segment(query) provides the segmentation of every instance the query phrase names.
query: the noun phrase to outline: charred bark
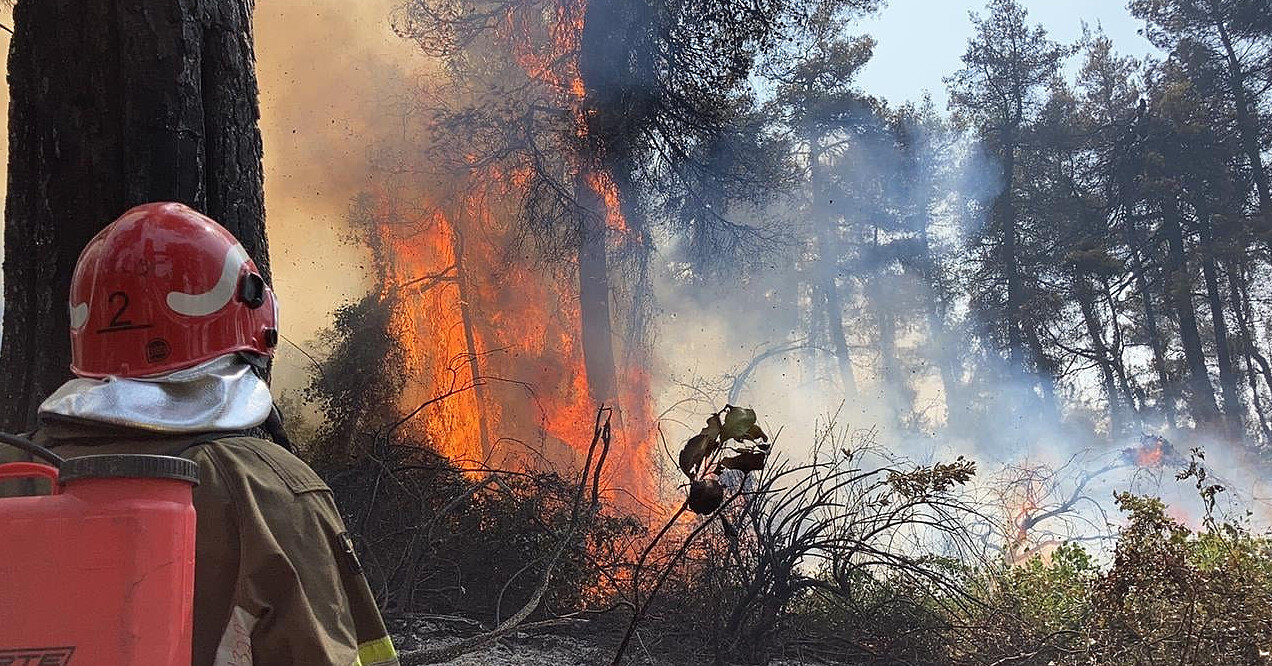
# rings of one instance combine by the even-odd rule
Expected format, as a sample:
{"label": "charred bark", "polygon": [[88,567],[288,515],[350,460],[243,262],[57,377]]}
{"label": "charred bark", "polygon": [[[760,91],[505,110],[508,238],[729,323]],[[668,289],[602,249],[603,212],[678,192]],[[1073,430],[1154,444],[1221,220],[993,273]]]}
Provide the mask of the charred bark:
{"label": "charred bark", "polygon": [[489,399],[480,365],[481,353],[477,340],[471,303],[472,293],[464,260],[465,248],[463,232],[456,226],[451,227],[452,250],[454,255],[454,267],[455,281],[467,355],[467,362],[476,398],[478,410],[477,417],[481,450],[485,461],[492,454],[493,448],[487,414]]}
{"label": "charred bark", "polygon": [[[649,3],[620,0],[596,0],[587,3],[581,35],[578,67],[587,92],[584,102],[587,134],[582,147],[584,165],[610,176],[617,194],[619,211],[630,229],[640,236],[641,242],[628,246],[640,273],[625,304],[629,307],[623,350],[628,361],[641,350],[647,326],[648,286],[643,270],[651,251],[643,209],[636,203],[638,196],[631,175],[637,168],[639,148],[658,108],[652,93],[657,87],[651,26],[656,20]],[[614,405],[618,396],[614,325],[615,313],[611,306],[609,239],[605,204],[580,173],[575,182],[576,199],[585,212],[579,228],[580,245],[578,259],[583,326],[583,340],[590,391],[595,402]]]}
{"label": "charred bark", "polygon": [[133,205],[156,200],[180,201],[207,213],[235,233],[262,270],[268,272],[251,20],[252,0],[119,0],[105,4],[50,0],[16,5],[9,63],[10,92],[9,183],[6,208],[4,279],[4,331],[0,362],[0,429],[18,430],[31,427],[38,403],[70,375],[67,303],[71,274],[81,249],[102,227]]}
{"label": "charred bark", "polygon": [[255,58],[251,26],[255,0],[199,0],[203,11],[202,100],[205,135],[204,179],[206,194],[206,212],[237,237],[268,281],[272,278],[266,234],[262,158],[263,151],[259,122],[258,88],[255,70]]}
{"label": "charred bark", "polygon": [[590,397],[596,404],[613,404],[617,397],[617,384],[610,299],[609,271],[606,250],[606,230],[604,218],[604,205],[599,196],[587,182],[584,174],[578,174],[575,184],[575,197],[582,209],[579,222],[578,270],[581,317],[581,336]]}

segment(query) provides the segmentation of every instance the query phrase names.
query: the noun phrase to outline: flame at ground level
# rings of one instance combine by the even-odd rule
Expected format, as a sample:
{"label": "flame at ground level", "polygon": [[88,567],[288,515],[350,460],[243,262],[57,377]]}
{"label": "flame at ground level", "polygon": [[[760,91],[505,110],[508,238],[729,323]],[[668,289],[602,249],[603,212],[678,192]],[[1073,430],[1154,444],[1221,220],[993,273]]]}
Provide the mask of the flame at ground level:
{"label": "flame at ground level", "polygon": [[[546,264],[513,242],[514,229],[487,205],[484,186],[475,185],[460,210],[448,214],[427,205],[428,214],[416,221],[382,219],[377,230],[388,248],[387,294],[393,304],[390,332],[404,349],[408,382],[399,407],[405,415],[430,400],[455,392],[425,407],[401,429],[467,468],[482,465],[508,469],[581,468],[591,442],[600,397],[593,395],[585,366],[577,266]],[[604,478],[612,500],[633,507],[657,504],[651,455],[654,427],[650,406],[648,373],[635,361],[614,369],[618,391],[612,420],[613,436]],[[500,188],[517,188],[515,178],[492,181]],[[606,210],[606,219],[621,217],[617,210]],[[620,354],[618,358],[639,358],[641,354]],[[597,192],[603,202],[616,200]]]}
{"label": "flame at ground level", "polygon": [[[436,200],[398,201],[426,213],[414,220],[388,214],[376,226],[387,256],[386,295],[394,307],[390,330],[403,347],[409,378],[400,407],[408,415],[430,400],[455,392],[423,408],[408,423],[404,430],[458,462],[496,467],[567,469],[582,466],[593,438],[593,425],[601,402],[612,409],[613,439],[604,470],[614,500],[655,506],[652,444],[655,433],[643,353],[622,341],[640,337],[615,325],[622,307],[608,283],[604,261],[594,261],[610,244],[631,234],[621,209],[619,189],[612,174],[600,166],[588,134],[587,90],[578,66],[587,0],[566,0],[547,13],[529,5],[508,7],[494,38],[498,48],[505,48],[531,85],[559,111],[547,127],[533,126],[541,134],[557,136],[558,163],[538,171],[514,155],[494,166],[468,155],[469,172],[444,176],[459,194],[442,203]],[[574,247],[562,253],[576,260],[548,262],[526,249],[515,223],[535,173],[567,183],[577,201],[563,208],[588,209],[586,224],[581,212]],[[581,289],[581,257],[586,257],[586,290]]]}

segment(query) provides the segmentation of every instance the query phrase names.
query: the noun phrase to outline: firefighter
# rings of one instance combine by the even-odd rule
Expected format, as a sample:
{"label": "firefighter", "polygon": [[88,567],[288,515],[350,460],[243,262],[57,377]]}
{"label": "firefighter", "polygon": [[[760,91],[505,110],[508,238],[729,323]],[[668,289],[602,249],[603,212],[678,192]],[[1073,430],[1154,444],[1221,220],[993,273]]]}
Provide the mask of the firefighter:
{"label": "firefighter", "polygon": [[214,221],[179,203],[150,203],[133,208],[94,237],[81,254],[72,279],[69,305],[73,379],[59,388],[39,407],[38,428],[31,438],[66,457],[103,453],[152,453],[183,456],[199,462],[201,479],[193,494],[198,520],[192,666],[397,666],[397,657],[327,485],[303,462],[279,444],[248,435],[263,424],[281,434],[271,394],[261,375],[278,342],[277,305],[274,294],[237,240]]}

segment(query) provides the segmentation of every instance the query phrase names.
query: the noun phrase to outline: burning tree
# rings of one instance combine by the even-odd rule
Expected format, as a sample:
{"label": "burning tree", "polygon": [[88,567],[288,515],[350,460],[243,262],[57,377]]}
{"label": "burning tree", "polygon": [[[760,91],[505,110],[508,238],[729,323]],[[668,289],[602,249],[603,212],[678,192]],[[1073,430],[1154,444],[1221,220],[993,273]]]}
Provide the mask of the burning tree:
{"label": "burning tree", "polygon": [[640,497],[649,498],[648,319],[650,308],[648,265],[656,235],[666,230],[689,232],[707,263],[728,262],[765,236],[762,231],[725,216],[727,201],[758,197],[787,181],[788,160],[756,122],[747,79],[762,50],[776,45],[786,30],[818,11],[835,11],[846,2],[665,3],[562,0],[490,0],[469,4],[412,0],[395,15],[395,26],[445,65],[443,82],[423,92],[403,118],[413,130],[382,153],[372,213],[361,235],[383,253],[380,297],[394,301],[388,331],[403,344],[408,377],[401,406],[409,412],[449,378],[455,359],[466,359],[465,376],[475,390],[431,409],[406,426],[455,459],[570,462],[587,448],[577,433],[598,403],[616,405],[621,481]]}

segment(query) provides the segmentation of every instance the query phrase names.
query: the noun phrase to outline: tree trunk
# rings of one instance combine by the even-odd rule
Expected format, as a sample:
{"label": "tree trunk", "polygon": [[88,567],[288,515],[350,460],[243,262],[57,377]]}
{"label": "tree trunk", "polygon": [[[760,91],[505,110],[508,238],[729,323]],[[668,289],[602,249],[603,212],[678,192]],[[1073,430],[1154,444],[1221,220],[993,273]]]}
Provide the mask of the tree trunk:
{"label": "tree trunk", "polygon": [[1201,239],[1203,245],[1202,268],[1213,329],[1223,406],[1224,419],[1229,437],[1239,440],[1244,432],[1243,418],[1245,411],[1239,396],[1239,387],[1240,378],[1232,358],[1224,306],[1218,278],[1218,270],[1214,256],[1215,249],[1212,229],[1206,215],[1199,210]]}
{"label": "tree trunk", "polygon": [[[1021,271],[1019,241],[1020,230],[1014,191],[1014,167],[1016,160],[1016,143],[1014,139],[1004,147],[1003,166],[1005,177],[1004,191],[993,203],[993,213],[1002,233],[1001,254],[1000,258],[1007,289],[1004,317],[1007,333],[1008,356],[1011,368],[1030,377],[1041,394],[1043,408],[1053,415],[1058,415],[1058,407],[1055,397],[1054,373],[1034,323],[1026,320],[1028,297]],[[1032,367],[1026,362],[1026,348],[1032,358]],[[1017,132],[1013,129],[1009,134],[1014,137]]]}
{"label": "tree trunk", "polygon": [[813,202],[815,234],[817,243],[816,256],[816,283],[833,350],[836,358],[843,390],[847,399],[854,399],[858,392],[851,352],[847,342],[843,319],[843,306],[838,285],[838,261],[837,244],[834,240],[833,215],[820,205],[827,185],[820,172],[821,148],[817,139],[812,139],[810,143],[810,180],[813,186]]}
{"label": "tree trunk", "polygon": [[601,198],[586,181],[585,173],[576,176],[575,189],[576,199],[586,212],[580,216],[578,262],[582,339],[585,368],[591,400],[597,403],[613,404],[617,398],[617,384],[610,302],[610,292],[606,246],[605,208]]}
{"label": "tree trunk", "polygon": [[1037,328],[1032,321],[1023,330],[1026,342],[1034,361],[1034,381],[1041,394],[1042,406],[1050,416],[1059,419],[1059,404],[1055,395],[1057,367],[1055,361],[1048,357]]}
{"label": "tree trunk", "polygon": [[467,354],[467,360],[478,411],[477,416],[480,444],[484,460],[488,460],[493,451],[493,444],[489,433],[488,412],[489,398],[481,369],[481,350],[477,342],[474,319],[471,305],[472,291],[464,261],[465,251],[465,236],[457,225],[451,225],[452,250],[454,255],[455,282]]}
{"label": "tree trunk", "polygon": [[1236,330],[1240,352],[1245,357],[1252,402],[1260,419],[1260,426],[1264,433],[1266,443],[1271,436],[1266,414],[1263,409],[1258,379],[1261,375],[1267,391],[1272,392],[1272,366],[1257,347],[1252,324],[1254,318],[1250,306],[1243,262],[1233,262],[1227,269],[1230,298],[1237,325]]}
{"label": "tree trunk", "polygon": [[913,412],[913,407],[910,388],[905,383],[897,350],[897,334],[896,316],[892,309],[895,304],[888,301],[888,290],[878,284],[880,277],[876,275],[870,277],[874,283],[869,287],[870,301],[873,307],[878,333],[878,348],[880,356],[879,382],[882,390],[880,391],[888,417],[893,425],[902,425],[904,417]]}
{"label": "tree trunk", "polygon": [[1127,220],[1126,227],[1127,245],[1132,248],[1131,267],[1137,290],[1140,294],[1146,334],[1153,353],[1153,365],[1160,387],[1161,413],[1167,425],[1173,427],[1176,423],[1176,389],[1168,371],[1168,366],[1165,353],[1166,348],[1163,336],[1157,320],[1157,310],[1150,287],[1144,258],[1140,248],[1144,245],[1134,220]]}
{"label": "tree trunk", "polygon": [[1245,78],[1241,63],[1236,53],[1231,37],[1215,2],[1210,2],[1216,28],[1224,48],[1229,84],[1232,90],[1238,133],[1249,163],[1260,206],[1261,219],[1260,232],[1268,232],[1270,222],[1268,217],[1272,212],[1272,196],[1260,146],[1259,131],[1249,103],[1249,93],[1245,86]]}
{"label": "tree trunk", "polygon": [[1017,224],[1014,201],[1014,146],[1008,146],[1005,151],[1003,168],[1006,178],[1003,193],[994,200],[993,213],[1003,236],[1002,240],[1000,261],[1005,274],[1007,292],[1004,319],[1007,334],[1008,358],[1013,369],[1025,372],[1022,320],[1025,298],[1022,281],[1019,270],[1017,244]]}
{"label": "tree trunk", "polygon": [[1106,276],[1101,282],[1101,290],[1100,294],[1110,314],[1108,324],[1113,333],[1113,338],[1109,349],[1110,361],[1114,369],[1122,395],[1123,403],[1128,411],[1128,417],[1133,418],[1137,428],[1140,424],[1140,410],[1142,402],[1142,398],[1132,386],[1123,357],[1125,348],[1124,339],[1117,301],[1113,296]]}
{"label": "tree trunk", "polygon": [[119,0],[109,3],[46,0],[16,4],[10,55],[9,184],[6,207],[4,282],[5,313],[0,368],[0,430],[31,428],[39,401],[69,377],[68,298],[70,279],[79,253],[96,232],[130,207],[148,201],[168,200],[186,203],[218,220],[237,236],[268,279],[268,254],[265,239],[260,139],[251,22],[252,0],[171,0]]}
{"label": "tree trunk", "polygon": [[1185,245],[1178,202],[1169,193],[1163,203],[1163,223],[1162,228],[1168,243],[1167,262],[1167,291],[1177,315],[1188,374],[1189,402],[1191,414],[1199,427],[1213,427],[1218,422],[1218,409],[1209,377],[1191,293],[1192,283],[1187,265]]}
{"label": "tree trunk", "polygon": [[962,391],[962,384],[957,370],[951,358],[951,343],[945,323],[944,307],[938,290],[936,276],[936,261],[932,250],[928,231],[930,220],[925,217],[920,227],[920,264],[919,277],[928,290],[923,300],[928,333],[926,348],[929,361],[937,366],[940,374],[946,407],[946,423],[956,427],[967,414],[967,404]]}
{"label": "tree trunk", "polygon": [[[583,149],[585,168],[605,171],[613,180],[621,213],[629,226],[646,241],[644,220],[632,203],[635,196],[631,175],[638,167],[634,146],[656,111],[649,88],[657,73],[657,59],[649,28],[657,20],[648,4],[609,0],[587,1],[579,43],[578,70],[586,91],[583,108],[587,131]],[[587,211],[580,223],[579,273],[585,362],[592,399],[618,407],[617,368],[613,320],[625,314],[620,306],[616,314],[611,306],[606,208],[599,194],[586,182],[586,173],[576,175],[575,192],[578,203]],[[647,285],[642,279],[633,288],[626,328],[624,368],[639,351],[647,326]],[[637,264],[647,260],[647,256],[637,258]],[[648,251],[646,244],[636,251]],[[622,420],[621,410],[615,417]]]}
{"label": "tree trunk", "polygon": [[1095,362],[1101,371],[1103,388],[1107,399],[1110,422],[1110,435],[1115,436],[1122,434],[1124,411],[1118,387],[1118,381],[1112,358],[1104,338],[1103,325],[1100,321],[1096,308],[1094,294],[1087,275],[1075,275],[1075,293],[1087,332],[1091,342]]}

